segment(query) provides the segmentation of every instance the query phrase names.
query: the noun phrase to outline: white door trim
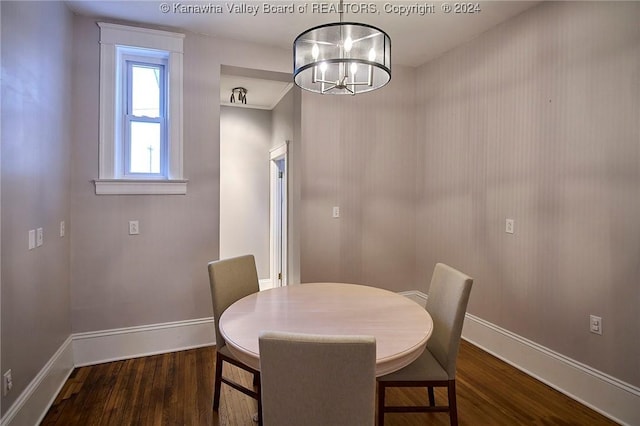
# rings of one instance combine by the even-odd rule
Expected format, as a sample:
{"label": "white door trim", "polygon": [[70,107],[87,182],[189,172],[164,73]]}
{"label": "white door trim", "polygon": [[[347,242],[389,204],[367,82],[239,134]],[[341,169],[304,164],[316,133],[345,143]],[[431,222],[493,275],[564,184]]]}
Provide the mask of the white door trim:
{"label": "white door trim", "polygon": [[[270,150],[270,273],[272,286],[277,287],[287,285],[287,234],[288,222],[287,218],[288,204],[288,140],[283,144]],[[278,177],[281,170],[277,163],[281,161],[284,162],[284,172],[282,177]],[[278,208],[281,201],[283,208]]]}

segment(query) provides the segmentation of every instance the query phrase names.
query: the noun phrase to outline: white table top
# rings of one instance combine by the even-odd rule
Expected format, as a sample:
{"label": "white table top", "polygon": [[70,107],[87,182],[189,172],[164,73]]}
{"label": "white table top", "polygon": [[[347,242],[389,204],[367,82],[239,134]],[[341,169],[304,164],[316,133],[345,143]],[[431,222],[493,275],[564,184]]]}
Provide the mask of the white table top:
{"label": "white table top", "polygon": [[263,330],[316,334],[373,335],[376,340],[376,376],[384,375],[406,366],[421,355],[432,332],[433,322],[426,310],[406,297],[384,289],[360,285],[336,283],[311,283],[292,285],[266,290],[253,294],[237,301],[224,311],[219,320],[219,329],[232,353],[242,362],[259,371],[259,351],[258,336]]}

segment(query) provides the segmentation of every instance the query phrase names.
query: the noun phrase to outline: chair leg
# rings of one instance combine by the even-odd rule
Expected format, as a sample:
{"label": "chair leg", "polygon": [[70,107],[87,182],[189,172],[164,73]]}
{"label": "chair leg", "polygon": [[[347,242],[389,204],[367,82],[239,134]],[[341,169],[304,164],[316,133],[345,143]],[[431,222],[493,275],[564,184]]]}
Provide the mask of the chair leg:
{"label": "chair leg", "polygon": [[451,426],[458,426],[457,410],[456,391],[455,383],[455,379],[453,380],[449,380],[448,387],[448,398],[449,408],[450,422]]}
{"label": "chair leg", "polygon": [[377,426],[384,426],[385,404],[385,393],[386,387],[382,382],[378,382],[378,419]]}
{"label": "chair leg", "polygon": [[258,391],[258,396],[257,400],[258,410],[257,414],[258,420],[257,422],[258,426],[262,426],[262,410],[261,395],[260,384],[258,379],[258,388],[257,393]]}
{"label": "chair leg", "polygon": [[433,387],[429,386],[427,389],[428,393],[429,403],[430,406],[435,406],[435,398],[434,391]]}
{"label": "chair leg", "polygon": [[215,378],[214,383],[214,388],[213,411],[217,411],[219,407],[222,379],[222,365],[223,361],[220,356],[216,356]]}

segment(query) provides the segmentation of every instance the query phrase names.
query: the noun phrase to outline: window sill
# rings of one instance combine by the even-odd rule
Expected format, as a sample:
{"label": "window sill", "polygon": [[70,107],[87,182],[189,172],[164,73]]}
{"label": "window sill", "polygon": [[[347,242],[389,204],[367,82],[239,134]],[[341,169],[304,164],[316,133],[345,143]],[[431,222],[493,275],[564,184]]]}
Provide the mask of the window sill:
{"label": "window sill", "polygon": [[185,195],[187,192],[187,184],[188,180],[142,180],[120,179],[94,179],[96,195]]}

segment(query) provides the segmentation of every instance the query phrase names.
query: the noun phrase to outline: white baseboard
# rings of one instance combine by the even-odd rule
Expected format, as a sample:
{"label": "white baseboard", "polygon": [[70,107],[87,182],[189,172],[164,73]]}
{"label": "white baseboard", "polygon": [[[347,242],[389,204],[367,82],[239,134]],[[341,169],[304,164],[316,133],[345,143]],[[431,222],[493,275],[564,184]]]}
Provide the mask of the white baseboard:
{"label": "white baseboard", "polygon": [[213,322],[213,317],[200,319],[108,330],[95,332],[77,333],[73,335],[73,347],[75,367],[151,355],[208,346],[215,344],[215,334]]}
{"label": "white baseboard", "polygon": [[413,291],[407,291],[399,292],[400,295],[402,295],[419,304],[420,306],[425,307],[428,296],[425,294],[419,291],[411,290]]}
{"label": "white baseboard", "polygon": [[[74,367],[213,345],[216,341],[212,318],[201,319],[93,332],[72,334],[1,419],[0,426],[25,426],[38,424],[45,414]],[[623,425],[640,425],[640,389],[591,368],[550,350],[472,315],[467,314],[463,330],[463,338],[541,381]],[[418,291],[408,291],[400,293],[424,306],[428,295]]]}
{"label": "white baseboard", "polygon": [[74,366],[72,342],[71,335],[61,346],[2,417],[0,425],[5,426],[11,425],[23,426],[39,424],[67,379],[73,370]]}
{"label": "white baseboard", "polygon": [[0,426],[30,426],[39,424],[67,379],[75,367],[195,348],[215,345],[215,335],[213,318],[199,319],[143,326],[73,334],[69,337],[40,372],[12,405],[0,421]]}
{"label": "white baseboard", "polygon": [[269,289],[273,287],[272,282],[270,278],[266,279],[260,279],[259,282],[259,288],[260,290],[264,290]]}
{"label": "white baseboard", "polygon": [[640,389],[519,336],[467,313],[463,330],[463,338],[468,341],[537,379],[622,425],[640,425]]}

